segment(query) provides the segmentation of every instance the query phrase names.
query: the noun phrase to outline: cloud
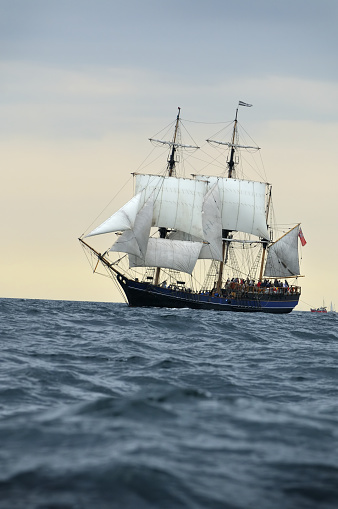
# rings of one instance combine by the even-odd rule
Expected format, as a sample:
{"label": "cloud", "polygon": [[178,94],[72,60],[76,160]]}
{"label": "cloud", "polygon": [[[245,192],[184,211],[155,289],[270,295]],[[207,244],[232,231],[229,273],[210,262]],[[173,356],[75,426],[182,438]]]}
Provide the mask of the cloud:
{"label": "cloud", "polygon": [[[137,67],[131,68],[120,68],[108,66],[87,66],[75,70],[49,65],[13,61],[0,63],[0,72],[3,77],[0,83],[0,94],[2,99],[0,121],[0,131],[3,138],[19,137],[66,138],[101,138],[112,132],[127,130],[135,131],[143,125],[153,134],[153,126],[165,125],[176,113],[177,105],[182,107],[183,118],[201,121],[224,121],[231,120],[239,99],[253,103],[255,108],[255,115],[249,115],[253,122],[266,119],[309,120],[314,119],[325,122],[335,121],[338,111],[338,88],[331,81],[303,79],[298,77],[277,75],[253,76],[245,80],[237,76],[227,76],[221,71],[217,80],[196,81],[194,77],[179,80],[168,71],[146,71]],[[246,117],[247,113],[241,112]]]}
{"label": "cloud", "polygon": [[14,101],[25,102],[30,100],[35,102],[50,100],[54,102],[70,101],[75,102],[82,102],[97,97],[104,99],[119,95],[131,94],[137,92],[137,81],[133,70],[108,67],[91,68],[72,70],[66,68],[28,62],[9,61],[0,63],[0,73],[2,77],[0,85],[0,91],[3,101],[10,102]]}
{"label": "cloud", "polygon": [[269,73],[310,77],[325,75],[337,80],[337,66],[333,65],[337,43],[336,19],[338,7],[334,0],[287,0],[278,3],[265,0],[243,0],[238,4],[215,0],[208,3],[202,0],[172,0],[169,9],[166,3],[154,0],[114,2],[103,0],[60,0],[56,3],[43,0],[32,0],[28,3],[24,0],[5,0],[0,21],[0,41],[2,49],[2,58],[56,65],[71,69],[85,65],[136,68],[161,72],[168,71],[179,80],[187,76],[203,81],[217,77],[219,70],[244,77]]}
{"label": "cloud", "polygon": [[139,97],[140,85],[145,80],[143,71],[107,67],[94,69],[90,67],[75,71],[53,66],[48,66],[25,62],[1,62],[0,67],[0,73],[3,77],[0,86],[0,94],[2,98],[1,109],[0,128],[2,136],[7,138],[13,136],[20,137],[24,136],[33,137],[39,135],[43,137],[91,136],[95,137],[104,131],[109,131],[115,119],[122,114],[122,105],[128,103],[128,97]]}

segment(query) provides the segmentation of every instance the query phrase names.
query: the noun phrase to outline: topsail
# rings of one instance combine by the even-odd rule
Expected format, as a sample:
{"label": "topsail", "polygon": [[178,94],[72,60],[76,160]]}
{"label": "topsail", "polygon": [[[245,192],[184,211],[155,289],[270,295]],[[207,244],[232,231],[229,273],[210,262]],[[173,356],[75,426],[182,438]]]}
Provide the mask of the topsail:
{"label": "topsail", "polygon": [[211,176],[198,176],[197,174],[196,178],[206,180],[212,185],[217,184],[220,193],[221,207],[221,214],[222,228],[226,230],[243,232],[267,239],[269,239],[269,235],[266,222],[266,214],[265,205],[267,184],[261,182],[242,180],[230,178],[222,178]]}
{"label": "topsail", "polygon": [[203,240],[202,208],[205,194],[207,190],[207,183],[193,180],[173,177],[165,177],[154,175],[148,175],[136,174],[136,180],[135,189],[137,194],[142,192],[141,205],[152,195],[154,203],[152,226],[163,228],[177,229]]}

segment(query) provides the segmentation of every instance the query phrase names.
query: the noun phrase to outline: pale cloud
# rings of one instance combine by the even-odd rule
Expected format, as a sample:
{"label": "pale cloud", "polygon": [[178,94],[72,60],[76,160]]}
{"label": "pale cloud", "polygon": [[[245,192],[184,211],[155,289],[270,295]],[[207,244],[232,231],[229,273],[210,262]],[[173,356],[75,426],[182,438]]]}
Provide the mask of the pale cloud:
{"label": "pale cloud", "polygon": [[72,70],[65,68],[23,61],[6,61],[0,63],[0,73],[2,77],[0,84],[0,91],[2,98],[10,102],[14,101],[25,102],[37,102],[47,100],[59,101],[67,100],[76,102],[95,98],[102,100],[116,96],[131,95],[137,91],[137,83],[140,73],[132,69],[101,67]]}
{"label": "pale cloud", "polygon": [[67,69],[25,62],[1,62],[0,67],[0,73],[3,78],[0,83],[0,94],[3,100],[0,109],[1,113],[0,128],[2,135],[7,138],[14,136],[26,136],[30,138],[38,135],[44,137],[93,137],[102,136],[111,130],[115,120],[122,117],[122,108],[124,116],[128,114],[128,107],[123,106],[124,102],[139,97],[140,90],[147,88],[147,80],[144,72],[132,69],[123,69],[104,67],[93,69],[89,67],[85,69],[74,71]]}
{"label": "pale cloud", "polygon": [[26,62],[1,62],[0,73],[3,77],[0,83],[0,93],[2,98],[0,128],[4,137],[23,135],[33,137],[38,134],[44,137],[101,137],[113,130],[129,128],[148,117],[158,116],[164,123],[175,111],[179,104],[183,109],[183,115],[192,120],[224,121],[229,119],[239,99],[251,102],[257,109],[253,118],[298,118],[310,120],[315,118],[330,122],[338,114],[338,86],[333,82],[272,75],[244,79],[233,76],[221,76],[217,82],[207,84],[203,82],[186,80],[181,81],[166,73],[150,72],[137,68],[86,67],[78,71]]}

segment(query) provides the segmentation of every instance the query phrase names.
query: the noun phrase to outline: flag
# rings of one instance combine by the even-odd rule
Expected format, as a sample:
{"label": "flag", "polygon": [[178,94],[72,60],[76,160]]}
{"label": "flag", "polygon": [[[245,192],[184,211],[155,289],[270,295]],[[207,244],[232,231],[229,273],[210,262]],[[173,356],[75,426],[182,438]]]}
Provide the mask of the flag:
{"label": "flag", "polygon": [[242,101],[239,101],[239,106],[253,107],[252,106],[252,104],[249,104]]}
{"label": "flag", "polygon": [[302,230],[300,227],[298,235],[300,239],[302,246],[305,246],[307,242],[306,241],[303,234]]}

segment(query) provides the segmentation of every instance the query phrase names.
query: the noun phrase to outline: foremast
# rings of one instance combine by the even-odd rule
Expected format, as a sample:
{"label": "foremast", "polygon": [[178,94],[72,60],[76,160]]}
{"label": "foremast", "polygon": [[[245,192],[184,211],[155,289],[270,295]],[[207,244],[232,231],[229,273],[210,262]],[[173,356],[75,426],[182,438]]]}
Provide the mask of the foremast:
{"label": "foremast", "polygon": [[[177,145],[176,144],[178,129],[179,129],[180,113],[181,108],[178,106],[178,112],[175,125],[173,140],[171,144],[172,145],[170,155],[168,159],[167,172],[169,177],[176,176],[176,161],[175,157],[176,149]],[[154,284],[158,286],[160,276],[161,268],[157,266],[156,270]],[[164,227],[159,227],[159,233],[161,239],[167,238],[166,237],[168,230]]]}

